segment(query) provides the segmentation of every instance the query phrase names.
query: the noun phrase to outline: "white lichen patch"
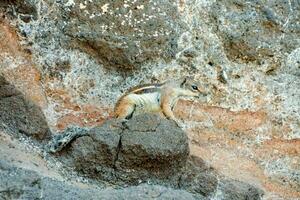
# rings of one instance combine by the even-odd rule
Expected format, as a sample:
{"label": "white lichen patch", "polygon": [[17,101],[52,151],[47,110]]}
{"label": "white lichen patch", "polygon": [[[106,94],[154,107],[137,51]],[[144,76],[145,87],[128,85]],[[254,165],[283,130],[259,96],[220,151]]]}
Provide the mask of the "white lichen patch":
{"label": "white lichen patch", "polygon": [[70,7],[75,5],[75,4],[74,0],[68,0],[68,1],[65,5],[66,7]]}
{"label": "white lichen patch", "polygon": [[92,14],[88,17],[91,19],[92,19],[97,15],[93,14]]}
{"label": "white lichen patch", "polygon": [[81,3],[79,5],[80,10],[81,9],[85,9],[86,7],[87,6]]}
{"label": "white lichen patch", "polygon": [[107,3],[105,4],[101,7],[102,13],[107,13],[108,12],[109,4],[110,3]]}
{"label": "white lichen patch", "polygon": [[138,4],[137,9],[142,10],[144,9],[144,5],[139,5]]}

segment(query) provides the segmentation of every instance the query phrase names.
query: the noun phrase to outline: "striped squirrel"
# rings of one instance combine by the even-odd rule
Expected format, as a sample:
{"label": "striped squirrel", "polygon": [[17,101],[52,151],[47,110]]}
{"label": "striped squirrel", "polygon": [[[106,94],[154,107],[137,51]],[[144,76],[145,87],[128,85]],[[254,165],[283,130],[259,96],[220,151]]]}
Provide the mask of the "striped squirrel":
{"label": "striped squirrel", "polygon": [[159,113],[164,116],[168,119],[172,119],[178,124],[172,110],[177,99],[181,97],[197,97],[202,94],[206,94],[205,89],[200,86],[193,78],[189,77],[184,78],[175,80],[170,80],[163,83],[153,84],[147,84],[134,87],[127,91],[124,95],[120,97],[116,104],[114,111],[114,118],[128,119],[134,114],[149,112],[154,113]]}
{"label": "striped squirrel", "polygon": [[[163,116],[167,118],[175,121],[178,126],[179,124],[174,115],[172,110],[177,99],[181,97],[197,97],[202,94],[206,95],[205,89],[200,86],[193,78],[189,77],[184,78],[175,80],[170,80],[162,83],[141,85],[134,87],[130,89],[123,95],[119,98],[115,106],[114,111],[114,117],[117,118],[126,120],[131,118],[135,114],[143,113],[147,112],[154,113],[158,113]],[[46,147],[46,151],[53,153],[60,151],[72,141],[77,138],[83,136],[88,135],[88,129],[76,127],[70,127],[61,134],[57,135],[50,141]]]}

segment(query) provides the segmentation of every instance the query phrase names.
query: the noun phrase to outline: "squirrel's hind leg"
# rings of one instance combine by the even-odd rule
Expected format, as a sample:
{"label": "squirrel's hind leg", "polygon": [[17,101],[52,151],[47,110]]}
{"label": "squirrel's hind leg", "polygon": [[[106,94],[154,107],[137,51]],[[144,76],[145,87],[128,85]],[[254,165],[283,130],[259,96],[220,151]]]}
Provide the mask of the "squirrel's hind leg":
{"label": "squirrel's hind leg", "polygon": [[114,117],[116,118],[123,119],[130,119],[132,117],[136,107],[136,105],[130,101],[129,101],[125,99],[124,100],[123,99],[115,109]]}

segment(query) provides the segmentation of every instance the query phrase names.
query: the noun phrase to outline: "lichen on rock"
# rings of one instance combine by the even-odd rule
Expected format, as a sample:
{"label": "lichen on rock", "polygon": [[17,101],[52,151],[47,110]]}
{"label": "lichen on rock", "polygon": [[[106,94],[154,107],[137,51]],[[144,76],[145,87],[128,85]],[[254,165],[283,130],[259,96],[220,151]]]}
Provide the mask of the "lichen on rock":
{"label": "lichen on rock", "polygon": [[[18,97],[2,98],[5,114],[1,116],[1,130],[12,133],[21,130],[13,136],[25,136],[29,138],[47,137],[51,134],[40,134],[40,130],[49,129],[53,135],[68,131],[67,127],[82,127],[89,130],[94,126],[97,131],[106,120],[111,118],[115,102],[128,88],[145,83],[155,83],[188,75],[192,75],[209,90],[209,95],[194,101],[186,100],[178,101],[174,108],[175,116],[183,121],[189,144],[191,154],[204,162],[196,162],[194,170],[201,175],[192,173],[183,175],[181,180],[189,180],[192,184],[182,183],[182,187],[205,194],[212,198],[225,198],[222,190],[230,192],[238,186],[244,191],[253,189],[243,183],[248,183],[258,189],[254,194],[260,194],[259,190],[264,190],[266,199],[294,199],[299,197],[299,141],[300,135],[299,46],[299,3],[294,0],[266,1],[247,1],[233,0],[225,1],[189,0],[167,1],[117,1],[39,0],[11,1],[5,0],[0,2],[0,73],[9,84],[2,94],[14,93],[14,87],[18,92]],[[112,134],[111,144],[105,146],[107,135],[96,137],[93,132],[94,138],[86,136],[76,139],[68,149],[81,145],[91,153],[93,147],[106,149],[106,153],[118,160],[113,146],[118,143],[120,134]],[[115,166],[111,173],[123,164],[129,168],[133,159],[130,154],[125,154],[122,162],[102,162],[101,166]],[[137,155],[143,155],[152,151],[150,147],[138,148],[132,142],[146,142],[136,138],[128,137],[128,149],[135,146]],[[147,131],[147,124],[142,123],[134,130]],[[213,169],[201,174],[204,163]],[[98,174],[104,174],[105,167],[97,167]],[[99,140],[99,145],[84,146],[87,144],[94,144],[92,140]],[[78,150],[76,156],[87,154]],[[161,155],[169,156],[165,151],[161,151]],[[96,155],[91,154],[91,159],[96,160]],[[77,168],[84,169],[82,162]],[[155,148],[159,148],[159,144],[154,143]],[[96,172],[86,171],[88,175]],[[37,143],[49,142],[43,140]]]}

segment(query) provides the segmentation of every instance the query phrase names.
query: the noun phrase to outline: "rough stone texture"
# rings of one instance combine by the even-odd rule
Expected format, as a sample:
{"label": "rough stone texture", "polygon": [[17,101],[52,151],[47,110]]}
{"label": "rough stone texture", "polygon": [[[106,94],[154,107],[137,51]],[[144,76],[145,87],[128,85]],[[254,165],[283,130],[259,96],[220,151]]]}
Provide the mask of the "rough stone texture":
{"label": "rough stone texture", "polygon": [[25,99],[25,98],[14,86],[10,84],[5,80],[3,76],[0,76],[0,123],[1,121],[0,128],[1,130],[12,131],[10,132],[19,136],[23,134],[33,137],[40,140],[44,139],[50,136],[49,128],[48,127],[47,122],[41,109],[29,100]]}
{"label": "rough stone texture", "polygon": [[[105,119],[110,117],[117,98],[128,88],[141,83],[161,81],[186,75],[195,75],[196,79],[206,84],[211,94],[205,98],[193,102],[181,101],[175,106],[176,116],[183,120],[191,145],[191,154],[201,158],[209,165],[228,178],[248,183],[266,191],[265,199],[294,199],[300,197],[299,184],[300,120],[299,61],[299,2],[294,0],[270,1],[236,1],[181,0],[172,2],[177,9],[167,9],[168,2],[156,5],[155,9],[167,12],[168,16],[159,18],[164,26],[175,31],[158,47],[167,51],[157,54],[143,64],[133,58],[123,56],[122,51],[99,53],[86,43],[103,32],[84,33],[83,42],[70,28],[80,29],[74,25],[79,22],[89,28],[99,16],[89,19],[93,14],[94,5],[102,12],[99,1],[88,2],[66,1],[54,1],[38,0],[36,4],[37,10],[36,20],[22,18],[23,13],[8,11],[11,7],[5,5],[0,8],[1,13],[0,34],[0,66],[1,74],[20,91],[43,109],[48,123],[53,131],[62,130],[71,125],[88,127],[102,124]],[[136,70],[126,70],[105,66],[112,55],[121,57],[112,59],[136,66]],[[134,42],[132,27],[126,26],[125,42]],[[132,45],[126,56],[145,49]],[[121,22],[107,13],[105,18],[116,24]],[[177,46],[169,51],[171,38],[175,38]],[[105,37],[115,43],[117,38],[114,33]],[[185,24],[185,28],[175,28],[166,24]],[[159,12],[148,12],[152,15],[159,15]],[[177,16],[172,20],[168,19],[174,14]],[[121,11],[114,7],[113,13]],[[142,15],[142,10],[133,11]],[[155,49],[157,42],[150,46]],[[145,52],[144,56],[154,56]],[[168,56],[175,52],[175,57]],[[153,1],[146,5],[153,5]],[[164,61],[171,58],[170,62]]]}
{"label": "rough stone texture", "polygon": [[94,128],[88,131],[88,136],[78,138],[75,142],[71,143],[71,148],[66,152],[62,152],[58,154],[61,156],[62,162],[66,163],[66,165],[73,167],[78,171],[90,177],[97,179],[101,179],[115,181],[113,172],[115,164],[119,151],[120,135],[122,131],[121,126],[115,126],[119,124],[114,121],[109,121],[111,122],[106,122],[103,126]]}
{"label": "rough stone texture", "polygon": [[121,147],[117,162],[117,167],[123,169],[137,169],[141,168],[146,169],[167,177],[171,174],[173,170],[177,170],[185,164],[189,152],[187,136],[180,128],[176,127],[175,123],[167,120],[161,119],[160,117],[153,115],[142,115],[131,120],[127,124],[126,122],[127,127],[122,134]]}
{"label": "rough stone texture", "polygon": [[108,188],[106,189],[96,189],[80,188],[80,186],[73,185],[47,177],[43,177],[34,171],[18,168],[2,162],[0,162],[0,199],[43,199],[47,200],[60,199],[66,200],[71,199],[122,199],[186,199],[197,199],[191,194],[182,190],[176,190],[161,186],[144,184],[137,186],[133,186],[121,189]]}
{"label": "rough stone texture", "polygon": [[35,198],[39,196],[39,191],[40,177],[35,173],[36,172],[17,169],[10,168],[9,169],[7,165],[3,166],[2,164],[0,174],[1,178],[0,185],[1,191],[0,195],[1,199],[26,199]]}
{"label": "rough stone texture", "polygon": [[175,57],[177,50],[177,40],[180,33],[179,21],[177,8],[172,1],[165,0],[153,1],[141,1],[135,2],[119,0],[115,1],[96,1],[83,2],[79,1],[73,1],[71,6],[66,0],[60,4],[66,25],[63,30],[65,34],[70,36],[75,39],[84,47],[93,51],[99,58],[103,64],[109,67],[114,67],[135,68],[150,60],[154,60],[158,57],[168,60]]}
{"label": "rough stone texture", "polygon": [[[178,184],[180,188],[184,188],[195,193],[202,194],[200,195],[207,196],[212,196],[216,194],[218,185],[218,175],[215,170],[211,168],[202,160],[196,157],[192,156],[191,156],[188,161],[184,169],[182,170],[183,172],[181,176]],[[239,190],[238,187],[237,190]]]}
{"label": "rough stone texture", "polygon": [[[263,191],[257,190],[258,189],[248,184],[233,180],[224,180],[219,184],[218,189],[220,191],[219,195],[217,190],[217,194],[215,196],[215,198],[225,200],[249,200],[260,199],[263,193]],[[221,192],[221,196],[220,194]]]}
{"label": "rough stone texture", "polygon": [[163,119],[155,115],[138,115],[125,123],[114,120],[106,121],[103,126],[91,129],[88,134],[77,139],[68,146],[61,152],[56,153],[57,158],[71,168],[73,168],[84,176],[100,181],[105,180],[112,184],[123,185],[124,183],[130,185],[136,185],[142,182],[150,182],[156,184],[160,184],[186,190],[195,194],[200,197],[212,197],[220,194],[217,193],[226,193],[225,199],[235,198],[233,199],[260,199],[264,193],[258,188],[242,182],[232,180],[231,182],[218,174],[215,170],[207,165],[203,160],[194,156],[188,157],[189,151],[186,134],[173,122]]}
{"label": "rough stone texture", "polygon": [[123,200],[130,199],[136,199],[134,200],[143,199],[163,199],[161,200],[168,199],[180,200],[183,199],[190,199],[205,200],[205,198],[197,197],[199,196],[196,197],[189,193],[183,190],[174,190],[161,186],[142,184],[138,186],[132,186],[124,189],[116,190],[114,191],[116,192],[110,192],[106,199],[114,199],[112,198],[119,199],[125,199]]}
{"label": "rough stone texture", "polygon": [[18,33],[16,31],[8,22],[7,20],[0,18],[0,40],[2,41],[0,47],[0,74],[10,83],[18,90],[28,99],[29,99],[38,106],[44,108],[48,107],[45,93],[41,84],[41,75],[35,66],[35,64],[31,61],[31,57],[29,49],[24,46],[22,47],[19,41]]}
{"label": "rough stone texture", "polygon": [[[71,144],[71,148],[65,150],[57,153],[59,159],[71,167],[75,167],[76,170],[90,177],[100,180],[105,180],[113,182],[123,182],[133,184],[150,179],[165,179],[179,172],[185,164],[189,152],[187,136],[180,128],[176,127],[175,123],[167,120],[162,119],[158,116],[154,115],[142,115],[134,118],[127,123],[122,125],[120,121],[112,120],[105,122],[102,126],[93,128],[84,136],[77,139]],[[137,126],[139,123],[146,124],[143,127]]]}
{"label": "rough stone texture", "polygon": [[238,0],[231,0],[229,1],[218,1],[212,6],[211,14],[215,21],[216,29],[217,27],[216,33],[220,35],[224,45],[224,49],[228,59],[235,61],[238,60],[242,62],[251,62],[255,61],[259,63],[267,62],[265,60],[273,60],[270,66],[268,73],[272,73],[281,66],[279,60],[282,54],[289,53],[296,48],[299,47],[299,42],[297,38],[299,35],[299,13],[296,11],[300,9],[300,4],[296,1],[283,0],[277,1],[254,1],[250,3]]}
{"label": "rough stone texture", "polygon": [[25,22],[29,22],[29,21],[34,19],[35,21],[37,18],[37,5],[38,1],[36,0],[4,0],[0,2],[0,10],[6,11],[7,12],[14,16],[17,16],[17,14],[19,18]]}

